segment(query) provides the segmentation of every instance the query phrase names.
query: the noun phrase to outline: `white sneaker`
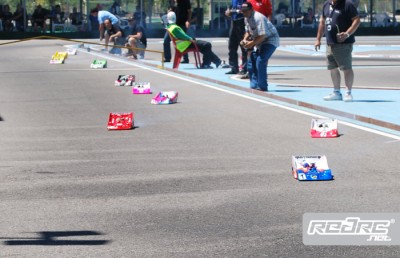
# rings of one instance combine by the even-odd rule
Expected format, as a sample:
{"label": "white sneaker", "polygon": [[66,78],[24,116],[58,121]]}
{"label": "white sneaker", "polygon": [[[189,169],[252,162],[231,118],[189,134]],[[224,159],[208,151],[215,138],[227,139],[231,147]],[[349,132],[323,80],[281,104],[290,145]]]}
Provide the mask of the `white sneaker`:
{"label": "white sneaker", "polygon": [[342,94],[339,92],[340,93],[334,92],[329,95],[324,97],[323,99],[327,101],[337,101],[335,100],[339,101],[342,100]]}
{"label": "white sneaker", "polygon": [[352,102],[353,101],[353,97],[352,97],[351,93],[346,93],[343,99],[344,102]]}

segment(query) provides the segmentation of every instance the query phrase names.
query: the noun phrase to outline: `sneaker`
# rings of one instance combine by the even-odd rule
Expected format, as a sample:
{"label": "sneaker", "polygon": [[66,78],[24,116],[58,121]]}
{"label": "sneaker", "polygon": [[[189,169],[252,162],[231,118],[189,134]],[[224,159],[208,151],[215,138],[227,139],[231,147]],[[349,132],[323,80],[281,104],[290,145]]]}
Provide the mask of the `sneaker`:
{"label": "sneaker", "polygon": [[225,63],[227,62],[223,61],[222,60],[222,64],[221,68],[225,68],[223,69],[227,68],[231,68],[231,66]]}
{"label": "sneaker", "polygon": [[213,69],[213,67],[209,65],[203,65],[199,68],[202,69]]}
{"label": "sneaker", "polygon": [[179,63],[183,64],[188,64],[189,62],[189,60],[184,60]]}
{"label": "sneaker", "polygon": [[344,102],[352,102],[353,101],[353,97],[352,97],[351,93],[346,93],[343,99]]}
{"label": "sneaker", "polygon": [[239,78],[241,79],[249,79],[250,77],[249,78],[249,73],[246,73]]}
{"label": "sneaker", "polygon": [[240,70],[238,74],[241,75],[245,75],[247,72],[244,70]]}
{"label": "sneaker", "polygon": [[323,99],[327,101],[337,101],[335,100],[339,101],[342,100],[342,94],[339,92],[340,93],[334,92],[329,95],[324,97]]}

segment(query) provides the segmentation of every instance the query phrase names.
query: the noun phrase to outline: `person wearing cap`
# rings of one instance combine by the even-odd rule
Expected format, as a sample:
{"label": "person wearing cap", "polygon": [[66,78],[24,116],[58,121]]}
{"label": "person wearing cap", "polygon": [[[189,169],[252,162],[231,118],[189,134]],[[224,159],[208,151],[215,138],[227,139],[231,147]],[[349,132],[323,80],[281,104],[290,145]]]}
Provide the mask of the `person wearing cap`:
{"label": "person wearing cap", "polygon": [[143,59],[144,57],[144,49],[146,49],[147,45],[147,39],[144,27],[139,24],[137,24],[137,21],[132,17],[128,19],[129,25],[130,34],[126,37],[127,45],[130,48],[127,55],[128,56],[132,55],[133,59],[137,59],[138,58],[137,53],[139,53],[139,59]]}
{"label": "person wearing cap", "polygon": [[174,12],[168,12],[167,17],[168,24],[167,29],[168,31],[176,41],[176,47],[178,51],[183,52],[187,49],[193,46],[193,43],[197,44],[199,50],[203,55],[203,62],[201,68],[204,69],[212,69],[211,63],[214,63],[217,69],[221,65],[222,61],[212,50],[212,46],[210,42],[199,40],[194,39],[185,33],[181,27],[176,24],[176,15]]}
{"label": "person wearing cap", "polygon": [[[254,11],[256,11],[262,14],[267,17],[271,22],[272,18],[272,5],[270,0],[247,0],[253,7]],[[243,76],[239,78],[243,79],[249,79],[249,74],[247,71],[246,74]],[[248,52],[248,56],[245,60],[249,59],[250,52]]]}
{"label": "person wearing cap", "polygon": [[245,18],[245,34],[241,44],[245,49],[253,49],[250,56],[250,60],[248,60],[248,69],[250,80],[250,88],[268,92],[267,73],[267,67],[268,61],[279,45],[279,35],[274,25],[262,14],[255,11],[250,3],[244,2],[242,5],[241,11]]}
{"label": "person wearing cap", "polygon": [[110,20],[114,28],[119,29],[119,20],[116,16],[111,13],[107,11],[100,10],[97,8],[95,8],[91,10],[91,15],[95,17],[97,17],[99,23],[100,41],[102,41],[105,36],[105,34],[107,31],[105,32],[105,28],[104,21],[108,19],[109,20]]}
{"label": "person wearing cap", "polygon": [[[327,45],[326,49],[327,67],[330,72],[334,90],[330,95],[324,97],[324,100],[331,101],[338,101],[342,100],[346,102],[354,101],[351,92],[354,79],[354,73],[352,67],[352,55],[353,45],[355,41],[354,35],[360,24],[360,18],[357,9],[352,0],[327,0],[323,6],[323,11],[321,16],[317,34],[317,38],[314,45],[317,52],[320,48],[322,36],[325,34]],[[345,96],[343,98],[340,90],[340,85],[341,77],[339,69],[343,71],[346,90]]]}

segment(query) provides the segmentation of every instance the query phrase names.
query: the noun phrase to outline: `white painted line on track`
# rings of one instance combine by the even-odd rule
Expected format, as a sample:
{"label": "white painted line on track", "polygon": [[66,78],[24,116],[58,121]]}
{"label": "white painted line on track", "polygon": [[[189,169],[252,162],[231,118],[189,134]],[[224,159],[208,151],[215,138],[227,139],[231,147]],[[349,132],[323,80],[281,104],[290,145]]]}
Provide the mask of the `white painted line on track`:
{"label": "white painted line on track", "polygon": [[389,144],[392,143],[400,143],[400,140],[394,140],[390,141],[384,142]]}
{"label": "white painted line on track", "polygon": [[[254,97],[241,93],[211,85],[203,82],[199,82],[195,80],[179,75],[171,74],[171,72],[166,72],[155,68],[149,67],[144,64],[130,62],[113,57],[107,56],[103,54],[88,52],[82,50],[82,52],[93,55],[100,56],[110,59],[114,61],[141,68],[142,69],[147,70],[161,74],[181,80],[223,92],[257,102],[280,108],[294,112],[313,117],[322,118],[327,117],[308,111],[301,110],[272,102]],[[394,139],[400,141],[400,136],[384,132],[363,126],[348,122],[342,121],[338,121],[338,123],[361,130],[375,134]]]}

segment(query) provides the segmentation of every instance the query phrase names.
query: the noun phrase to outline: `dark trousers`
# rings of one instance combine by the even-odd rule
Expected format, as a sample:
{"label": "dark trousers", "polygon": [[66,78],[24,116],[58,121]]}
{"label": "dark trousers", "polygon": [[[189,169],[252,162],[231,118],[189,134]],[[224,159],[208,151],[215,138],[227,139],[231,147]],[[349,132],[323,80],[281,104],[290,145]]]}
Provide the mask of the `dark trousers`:
{"label": "dark trousers", "polygon": [[171,59],[171,51],[170,44],[171,40],[169,35],[168,32],[166,32],[164,38],[163,46],[164,52],[164,59],[168,61],[172,60]]}
{"label": "dark trousers", "polygon": [[238,20],[232,20],[229,33],[229,41],[228,45],[229,53],[228,52],[229,58],[229,64],[232,68],[232,70],[234,70],[238,71],[239,69],[238,58],[238,53],[237,53],[239,46],[241,50],[241,56],[243,69],[247,69],[245,64],[247,63],[247,51],[243,48],[240,46],[240,42],[243,38],[245,33],[245,28],[244,19],[240,19]]}
{"label": "dark trousers", "polygon": [[[214,64],[215,62],[215,64],[220,62],[220,58],[212,51],[212,47],[211,43],[206,41],[200,40],[196,40],[196,43],[200,52],[203,54],[203,66],[206,65],[210,65],[212,61]],[[193,45],[189,46],[192,47],[192,46]]]}

